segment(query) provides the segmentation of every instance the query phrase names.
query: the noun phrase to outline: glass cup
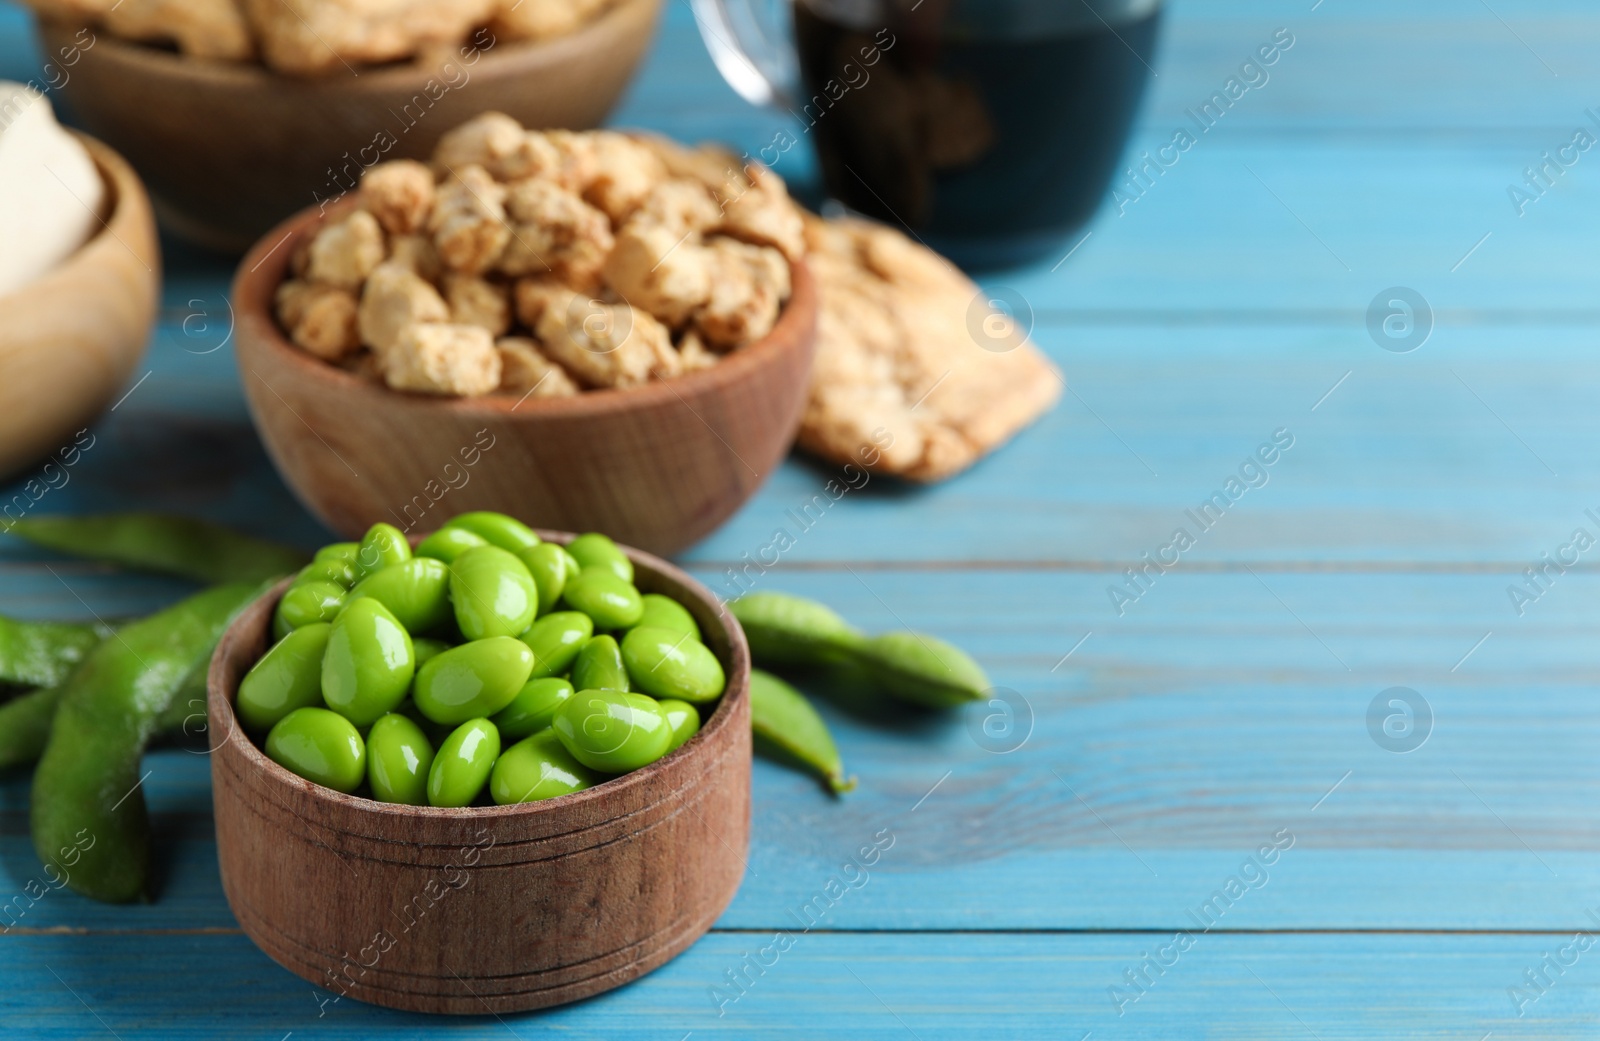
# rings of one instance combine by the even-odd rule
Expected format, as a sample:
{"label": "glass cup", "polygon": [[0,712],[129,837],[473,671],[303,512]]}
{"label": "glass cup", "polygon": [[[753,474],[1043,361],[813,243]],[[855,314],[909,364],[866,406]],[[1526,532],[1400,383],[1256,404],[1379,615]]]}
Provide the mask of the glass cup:
{"label": "glass cup", "polygon": [[904,228],[969,268],[1009,267],[1056,253],[1094,214],[1115,174],[1154,59],[1163,0],[691,0],[698,25],[717,68],[736,91],[752,104],[781,106],[796,117],[816,149],[828,194],[852,210]]}

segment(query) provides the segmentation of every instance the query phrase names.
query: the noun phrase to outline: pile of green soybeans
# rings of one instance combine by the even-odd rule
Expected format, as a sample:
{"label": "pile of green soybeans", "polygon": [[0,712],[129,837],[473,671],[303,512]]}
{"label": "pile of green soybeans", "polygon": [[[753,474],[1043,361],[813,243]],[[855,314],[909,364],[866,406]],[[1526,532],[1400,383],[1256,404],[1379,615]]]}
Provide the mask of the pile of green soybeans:
{"label": "pile of green soybeans", "polygon": [[459,807],[535,802],[576,792],[661,759],[693,737],[725,689],[725,672],[688,611],[674,599],[637,590],[632,563],[610,538],[596,533],[579,535],[565,546],[543,541],[527,526],[503,513],[475,512],[457,516],[413,548],[395,526],[378,523],[360,541],[327,545],[299,572],[275,609],[272,645],[239,683],[235,714],[273,761],[299,776],[334,790],[396,804]]}

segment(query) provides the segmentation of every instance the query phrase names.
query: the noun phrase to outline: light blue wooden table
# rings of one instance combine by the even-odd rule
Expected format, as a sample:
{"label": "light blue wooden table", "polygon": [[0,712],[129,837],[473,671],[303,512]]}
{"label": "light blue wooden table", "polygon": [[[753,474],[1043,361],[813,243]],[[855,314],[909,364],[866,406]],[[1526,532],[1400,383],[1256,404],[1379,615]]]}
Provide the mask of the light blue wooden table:
{"label": "light blue wooden table", "polygon": [[[914,626],[968,646],[1021,709],[985,737],[982,707],[945,721],[873,722],[824,707],[861,790],[835,803],[804,778],[758,761],[750,873],[716,931],[660,972],[612,994],[546,1014],[446,1021],[337,1002],[269,962],[235,927],[217,880],[205,759],[179,750],[152,755],[147,789],[166,855],[159,903],[114,909],[56,892],[0,938],[0,1036],[67,1038],[711,1038],[1137,1038],[1594,1037],[1600,1014],[1600,739],[1600,546],[1566,550],[1578,528],[1600,540],[1600,303],[1600,151],[1579,153],[1522,212],[1507,190],[1581,128],[1600,136],[1600,11],[1582,0],[1176,0],[1134,152],[1161,145],[1278,27],[1295,37],[1270,77],[1130,205],[1106,208],[1070,261],[996,277],[1031,303],[1035,339],[1066,371],[1072,390],[1054,413],[974,471],[932,490],[873,485],[832,508],[763,582],[831,602],[864,627]],[[271,471],[246,416],[225,331],[227,268],[180,252],[170,255],[163,320],[136,389],[95,427],[96,447],[39,509],[155,508],[195,513],[309,545],[324,537]],[[756,148],[782,123],[741,103],[717,80],[682,1],[675,0],[655,53],[616,121]],[[139,613],[173,598],[183,587],[45,559],[11,542],[0,546],[0,604],[7,613],[64,618]],[[683,558],[713,588],[827,479],[813,464],[792,461],[731,524]],[[1173,566],[1123,601],[1124,570],[1157,551],[1278,430],[1294,443]],[[40,870],[26,837],[26,781],[0,781],[0,892],[21,891]],[[1419,293],[1432,317],[1427,342],[1402,354],[1368,331],[1368,305],[1397,285]],[[895,844],[808,932],[797,921],[856,849],[886,828]],[[0,75],[25,78],[36,62],[22,14],[0,8]],[[740,994],[726,976],[785,929],[796,941]],[[1396,686],[1415,693],[1416,728],[1382,727]],[[1523,571],[1561,556],[1524,600]],[[785,174],[803,181],[812,171],[797,149]]]}

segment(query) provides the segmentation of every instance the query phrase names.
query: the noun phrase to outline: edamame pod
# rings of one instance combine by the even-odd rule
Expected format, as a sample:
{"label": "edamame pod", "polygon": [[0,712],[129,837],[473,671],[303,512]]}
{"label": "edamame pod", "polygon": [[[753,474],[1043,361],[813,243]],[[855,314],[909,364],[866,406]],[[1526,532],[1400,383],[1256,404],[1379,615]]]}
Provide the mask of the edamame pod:
{"label": "edamame pod", "polygon": [[606,630],[626,629],[636,625],[643,614],[642,598],[635,587],[609,570],[589,566],[565,586],[561,597],[570,607],[587,615],[594,621],[596,628]]}
{"label": "edamame pod", "polygon": [[345,588],[326,581],[312,581],[293,585],[286,591],[275,609],[273,629],[275,639],[281,639],[300,627],[321,622],[332,622],[346,603],[348,592]]}
{"label": "edamame pod", "polygon": [[858,653],[858,658],[876,682],[892,695],[913,703],[934,708],[946,708],[985,698],[991,685],[982,668],[963,651],[946,642],[931,636],[908,631],[897,631],[883,634],[868,640]]}
{"label": "edamame pod", "polygon": [[552,729],[563,746],[581,763],[591,769],[613,774],[627,773],[660,759],[668,750],[673,734],[659,704],[648,696],[612,690],[581,690],[565,702],[552,719]]}
{"label": "edamame pod", "polygon": [[299,550],[244,535],[218,524],[194,518],[144,513],[122,513],[93,516],[48,515],[23,517],[12,522],[5,530],[30,542],[68,554],[186,578],[205,583],[257,582],[296,571],[307,559]]}
{"label": "edamame pod", "polygon": [[690,612],[679,602],[661,594],[651,593],[642,595],[643,612],[636,626],[666,629],[685,634],[696,640],[702,640],[700,628]]}
{"label": "edamame pod", "polygon": [[491,545],[472,549],[460,555],[450,566],[450,594],[457,622],[463,635],[470,641],[497,636],[517,637],[526,631],[534,621],[538,604],[538,593],[533,579],[522,562],[506,550]]}
{"label": "edamame pod", "polygon": [[716,700],[725,688],[724,670],[714,654],[697,639],[669,629],[640,627],[628,631],[621,643],[621,655],[633,688],[657,698],[674,698],[698,704]]}
{"label": "edamame pod", "polygon": [[478,535],[490,544],[514,553],[540,544],[540,538],[527,525],[505,514],[491,511],[475,511],[458,515],[447,522],[445,527],[463,529]]}
{"label": "edamame pod", "polygon": [[545,729],[507,748],[495,764],[490,779],[491,798],[498,806],[549,799],[591,787],[601,780],[571,755],[551,730]]}
{"label": "edamame pod", "polygon": [[[95,648],[63,684],[51,735],[34,776],[32,795],[32,836],[38,856],[68,878],[71,888],[96,899],[119,903],[143,895],[148,879],[149,830],[139,771],[140,758],[158,719],[192,670],[208,659],[218,638],[239,611],[261,594],[261,585],[232,584],[207,590],[139,622],[132,623]],[[92,848],[79,850],[74,845],[86,834],[96,836]],[[62,860],[66,850],[74,850],[74,864]]]}
{"label": "edamame pod", "polygon": [[814,665],[835,661],[861,646],[866,637],[829,608],[817,602],[781,593],[766,592],[749,594],[731,602],[728,607],[743,628],[750,647],[752,659],[759,664],[787,664]]}
{"label": "edamame pod", "polygon": [[574,693],[574,687],[566,680],[555,676],[527,680],[513,701],[492,718],[504,740],[520,740],[548,727],[555,712]]}
{"label": "edamame pod", "polygon": [[624,582],[631,584],[634,578],[634,571],[632,563],[623,551],[608,537],[599,533],[585,533],[577,536],[565,547],[570,556],[579,563],[581,570],[599,569],[611,572]]}
{"label": "edamame pod", "polygon": [[314,623],[297,629],[269,649],[240,681],[235,704],[236,713],[247,729],[267,732],[290,712],[300,708],[322,706],[321,679],[322,665],[332,629],[330,623]]}
{"label": "edamame pod", "polygon": [[370,527],[359,544],[355,562],[355,580],[358,581],[387,567],[412,559],[411,547],[405,535],[392,525],[381,522]]}
{"label": "edamame pod", "polygon": [[697,733],[701,725],[698,710],[691,704],[681,700],[668,698],[658,701],[672,736],[667,751],[672,752],[685,743]]}
{"label": "edamame pod", "polygon": [[618,644],[612,636],[602,635],[591,638],[583,647],[574,660],[571,671],[572,684],[576,690],[600,689],[626,692],[630,689],[629,678]]}
{"label": "edamame pod", "polygon": [[567,563],[561,547],[553,543],[541,543],[516,553],[518,557],[528,569],[534,579],[538,592],[538,614],[543,615],[548,613],[559,599],[566,582]]}
{"label": "edamame pod", "polygon": [[409,633],[378,600],[363,598],[351,602],[334,620],[322,665],[321,690],[326,705],[360,727],[366,727],[393,709],[404,699],[415,672],[414,648]]}
{"label": "edamame pod", "polygon": [[403,714],[390,713],[377,720],[373,725],[366,740],[367,758],[367,777],[375,799],[383,802],[410,805],[426,805],[428,779],[435,754],[431,743],[421,728]]}
{"label": "edamame pod", "polygon": [[489,544],[486,539],[464,528],[451,527],[447,526],[429,535],[416,547],[415,556],[433,558],[449,563],[468,550]]}
{"label": "edamame pod", "polygon": [[451,733],[440,746],[429,771],[427,788],[428,804],[435,807],[465,807],[475,801],[487,782],[501,747],[500,737],[494,724],[487,719],[478,718],[467,721]]}
{"label": "edamame pod", "polygon": [[593,622],[587,615],[573,611],[551,613],[540,619],[519,638],[534,652],[534,665],[530,674],[532,678],[555,676],[567,671],[594,632]]}
{"label": "edamame pod", "polygon": [[837,747],[823,720],[808,700],[797,690],[777,677],[758,669],[752,669],[750,676],[751,723],[758,751],[778,753],[777,758],[797,764],[817,776],[836,794],[852,790],[857,784],[853,777],[846,779]]}
{"label": "edamame pod", "polygon": [[0,617],[0,682],[26,686],[50,687],[62,682],[73,667],[80,663],[95,646],[112,632],[108,626],[26,621]]}
{"label": "edamame pod", "polygon": [[49,687],[23,693],[0,706],[0,769],[31,764],[37,761],[49,739],[53,719],[58,707],[61,693],[59,688]]}
{"label": "edamame pod", "polygon": [[268,734],[264,748],[269,758],[291,772],[309,781],[346,794],[355,792],[366,775],[366,753],[364,741],[354,725],[338,713],[323,708],[307,707],[292,711],[276,724]]}
{"label": "edamame pod", "polygon": [[448,566],[440,560],[418,557],[383,569],[364,578],[350,591],[349,598],[370,597],[383,604],[408,631],[414,634],[429,631],[446,622],[450,617],[449,585],[450,573]]}
{"label": "edamame pod", "polygon": [[447,650],[430,660],[416,676],[411,698],[424,716],[438,723],[454,724],[500,712],[516,698],[527,680],[533,663],[533,652],[518,639],[500,636],[475,641]]}

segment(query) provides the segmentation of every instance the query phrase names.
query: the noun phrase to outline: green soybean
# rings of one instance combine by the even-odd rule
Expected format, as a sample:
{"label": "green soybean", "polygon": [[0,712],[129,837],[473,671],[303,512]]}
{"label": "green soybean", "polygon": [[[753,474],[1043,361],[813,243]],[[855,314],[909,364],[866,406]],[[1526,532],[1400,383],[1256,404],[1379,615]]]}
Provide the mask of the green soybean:
{"label": "green soybean", "polygon": [[542,615],[548,613],[559,599],[567,578],[567,565],[562,548],[554,543],[542,543],[517,552],[518,557],[528,569],[534,579],[538,592],[538,613]]}
{"label": "green soybean", "polygon": [[302,552],[276,543],[247,536],[217,524],[195,518],[145,513],[125,513],[90,516],[49,515],[24,517],[11,522],[5,531],[33,543],[76,556],[182,577],[205,583],[257,582],[296,571],[307,559]]}
{"label": "green soybean", "polygon": [[582,566],[576,558],[572,556],[564,546],[562,549],[562,556],[566,569],[566,581],[570,582],[576,578],[582,571]]}
{"label": "green soybean", "polygon": [[356,583],[356,567],[353,560],[344,558],[330,558],[312,561],[298,572],[292,584],[296,586],[309,583],[320,582],[331,583],[347,590]]}
{"label": "green soybean", "polygon": [[729,608],[744,630],[754,662],[761,665],[817,665],[839,660],[861,646],[865,639],[862,633],[825,605],[799,597],[770,592],[749,594],[729,603]]}
{"label": "green soybean", "polygon": [[421,637],[413,637],[413,650],[416,668],[420,670],[423,665],[437,655],[449,649],[450,645],[441,640]]}
{"label": "green soybean", "polygon": [[574,660],[571,671],[572,682],[576,690],[601,689],[627,692],[630,688],[629,676],[621,655],[619,646],[613,637],[606,635],[592,637],[583,647]]}
{"label": "green soybean", "polygon": [[494,636],[519,636],[531,626],[537,613],[538,595],[534,580],[520,560],[507,550],[491,545],[472,549],[460,555],[450,566],[450,594],[457,623],[466,639],[476,640]]}
{"label": "green soybean", "polygon": [[622,774],[642,767],[666,755],[673,735],[659,704],[648,696],[612,690],[580,690],[559,709],[552,720],[552,730],[563,745],[582,765],[605,773]]}
{"label": "green soybean", "polygon": [[627,583],[633,583],[634,571],[632,563],[615,542],[603,534],[587,533],[578,536],[566,545],[566,550],[578,563],[582,570],[599,569],[609,571]]}
{"label": "green soybean", "polygon": [[637,624],[643,613],[642,599],[636,588],[628,581],[619,577],[612,571],[591,567],[584,570],[563,589],[562,598],[568,606],[590,616],[598,629],[611,630],[627,629]]}
{"label": "green soybean", "polygon": [[574,693],[574,687],[566,680],[555,676],[527,680],[510,704],[492,717],[504,740],[520,740],[548,727],[555,712]]}
{"label": "green soybean", "polygon": [[327,706],[363,728],[396,707],[405,697],[415,672],[414,648],[409,633],[381,603],[368,597],[352,601],[333,622],[321,674],[321,691]]}
{"label": "green soybean", "polygon": [[566,672],[593,634],[595,624],[587,615],[573,611],[550,613],[536,622],[520,638],[534,652],[534,666],[529,676],[535,678],[554,676]]}
{"label": "green soybean", "polygon": [[694,703],[712,702],[721,695],[725,686],[724,670],[714,654],[698,640],[670,629],[640,627],[628,631],[621,643],[621,655],[633,688],[658,698],[675,698]]}
{"label": "green soybean", "polygon": [[453,724],[498,713],[516,698],[527,680],[533,663],[533,652],[518,639],[500,636],[475,641],[447,650],[430,660],[417,674],[411,696],[419,711],[434,722]]}
{"label": "green soybean", "polygon": [[651,593],[641,596],[643,612],[636,626],[666,629],[685,634],[696,640],[702,639],[699,627],[692,615],[681,603],[661,594]]}
{"label": "green soybean", "polygon": [[348,562],[353,566],[359,554],[360,542],[347,541],[329,544],[316,551],[313,557],[313,562],[318,562],[332,560],[340,560]]}
{"label": "green soybean", "polygon": [[476,511],[458,515],[446,523],[445,527],[463,529],[478,535],[490,544],[514,553],[540,544],[540,538],[527,525],[505,514],[491,511]]}
{"label": "green soybean", "polygon": [[758,669],[752,669],[750,677],[751,722],[758,752],[777,752],[776,757],[795,764],[817,776],[836,794],[851,790],[857,785],[854,778],[846,778],[837,747],[822,718],[803,694],[777,677]]}
{"label": "green soybean", "polygon": [[491,798],[499,806],[554,798],[592,787],[600,779],[571,755],[551,730],[547,729],[520,741],[504,751],[495,764],[490,779]]}
{"label": "green soybean", "polygon": [[281,639],[293,631],[304,626],[322,622],[331,622],[342,610],[349,592],[343,587],[324,581],[313,581],[302,584],[293,585],[286,591],[275,609],[273,627],[275,638]]}
{"label": "green soybean", "polygon": [[448,563],[452,562],[460,555],[470,549],[488,545],[488,540],[466,529],[446,526],[424,538],[415,551],[416,556],[438,559]]}
{"label": "green soybean", "polygon": [[240,681],[235,706],[237,715],[248,730],[267,731],[295,709],[322,706],[321,679],[322,665],[332,629],[330,623],[320,622],[298,628],[269,649]]}
{"label": "green soybean", "polygon": [[502,746],[496,726],[487,719],[479,718],[465,722],[450,734],[439,747],[428,774],[427,792],[429,805],[436,807],[464,807],[472,804],[486,784]]}
{"label": "green soybean", "polygon": [[449,592],[450,570],[444,562],[429,558],[415,558],[368,575],[350,591],[349,598],[370,597],[383,604],[408,631],[414,634],[431,630],[448,621],[451,615]]}
{"label": "green soybean", "polygon": [[674,751],[685,743],[697,733],[701,726],[698,710],[688,702],[676,699],[666,698],[658,701],[672,736],[668,746],[668,752]]}
{"label": "green soybean", "polygon": [[963,651],[933,636],[907,631],[897,631],[879,635],[866,642],[857,656],[874,680],[890,694],[903,700],[931,708],[947,708],[986,698],[992,685],[981,667]]}
{"label": "green soybean", "polygon": [[367,760],[367,779],[375,798],[382,802],[424,806],[427,802],[427,787],[430,770],[435,757],[433,746],[419,725],[402,714],[392,713],[379,718],[373,725],[366,740]]}
{"label": "green soybean", "polygon": [[352,723],[337,713],[324,708],[306,707],[291,712],[276,724],[266,737],[265,750],[269,758],[294,774],[320,785],[347,794],[352,793],[359,787],[366,775],[366,749],[360,734]]}
{"label": "green soybean", "polygon": [[355,577],[357,581],[390,566],[401,563],[412,558],[411,546],[405,535],[392,525],[380,522],[371,527],[360,542],[355,561]]}

